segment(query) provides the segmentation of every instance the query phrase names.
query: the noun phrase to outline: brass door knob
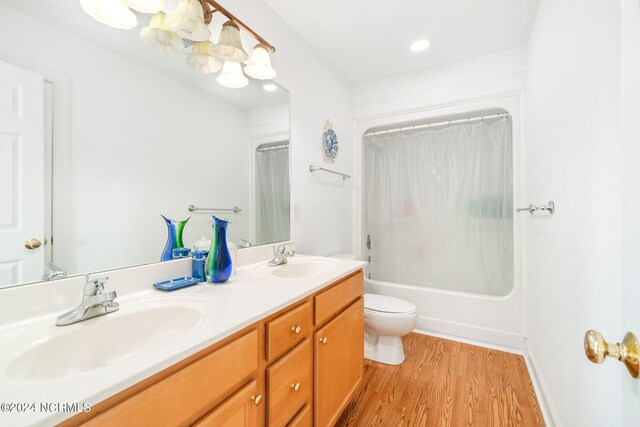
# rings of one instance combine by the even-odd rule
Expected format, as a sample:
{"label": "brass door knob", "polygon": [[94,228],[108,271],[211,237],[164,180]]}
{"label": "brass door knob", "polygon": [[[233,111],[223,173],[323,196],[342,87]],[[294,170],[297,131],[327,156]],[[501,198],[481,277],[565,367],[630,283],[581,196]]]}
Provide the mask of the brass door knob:
{"label": "brass door knob", "polygon": [[25,242],[24,246],[28,249],[31,250],[37,249],[42,245],[40,241],[37,239],[29,239]]}
{"label": "brass door knob", "polygon": [[296,334],[300,334],[301,330],[301,327],[299,326],[293,326],[290,330]]}
{"label": "brass door knob", "polygon": [[633,378],[638,378],[640,374],[640,366],[639,345],[638,340],[633,333],[628,332],[621,343],[607,343],[601,333],[594,330],[590,330],[585,333],[584,342],[584,346],[586,355],[589,360],[594,363],[603,363],[607,356],[612,357],[624,363]]}
{"label": "brass door knob", "polygon": [[291,384],[291,389],[296,392],[299,391],[300,387],[300,383],[294,383],[296,384]]}
{"label": "brass door knob", "polygon": [[251,399],[256,406],[260,405],[263,399],[263,395],[262,394],[259,394],[252,396]]}
{"label": "brass door knob", "polygon": [[326,337],[322,337],[324,338],[320,338],[319,341],[321,344],[326,345],[328,340],[327,339]]}

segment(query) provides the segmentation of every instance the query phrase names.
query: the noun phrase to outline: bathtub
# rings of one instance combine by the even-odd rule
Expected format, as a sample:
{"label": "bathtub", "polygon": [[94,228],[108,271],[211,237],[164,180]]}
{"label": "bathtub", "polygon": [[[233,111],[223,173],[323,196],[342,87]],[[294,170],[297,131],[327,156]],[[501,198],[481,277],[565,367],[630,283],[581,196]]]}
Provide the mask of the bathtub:
{"label": "bathtub", "polygon": [[365,277],[365,292],[397,297],[411,302],[416,305],[418,312],[416,331],[456,339],[470,340],[489,345],[520,351],[524,349],[523,318],[521,304],[520,287],[516,285],[509,295],[498,297],[437,289],[426,286],[418,286],[370,279]]}

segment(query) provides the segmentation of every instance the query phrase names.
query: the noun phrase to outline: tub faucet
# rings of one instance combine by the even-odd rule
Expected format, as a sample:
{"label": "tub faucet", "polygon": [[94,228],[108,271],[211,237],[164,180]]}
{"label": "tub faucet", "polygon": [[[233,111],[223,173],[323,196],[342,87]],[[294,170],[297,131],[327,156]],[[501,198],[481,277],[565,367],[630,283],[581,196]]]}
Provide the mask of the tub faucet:
{"label": "tub faucet", "polygon": [[119,303],[114,301],[118,294],[114,291],[108,292],[104,292],[104,284],[110,279],[107,277],[102,277],[90,281],[86,275],[85,277],[86,282],[83,289],[83,294],[82,301],[78,306],[59,316],[56,321],[56,326],[65,326],[110,313],[119,309]]}
{"label": "tub faucet", "polygon": [[273,267],[286,264],[289,257],[293,257],[295,255],[295,251],[293,247],[293,242],[288,242],[290,243],[285,243],[278,246],[274,248],[274,257],[270,262],[269,260],[268,266]]}

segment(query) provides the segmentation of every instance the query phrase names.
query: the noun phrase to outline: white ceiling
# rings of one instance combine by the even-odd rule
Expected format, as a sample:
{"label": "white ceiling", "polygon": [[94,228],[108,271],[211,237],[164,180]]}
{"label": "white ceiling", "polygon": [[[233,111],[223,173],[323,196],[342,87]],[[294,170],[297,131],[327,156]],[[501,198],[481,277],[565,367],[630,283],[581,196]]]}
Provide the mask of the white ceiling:
{"label": "white ceiling", "polygon": [[[340,0],[306,1],[296,0],[265,0],[333,68],[355,84],[383,79],[442,64],[462,60],[527,44],[528,38],[539,0],[398,0],[394,1]],[[411,52],[408,47],[415,39],[425,38],[431,40],[431,47],[422,53]]]}
{"label": "white ceiling", "polygon": [[[217,74],[203,74],[192,70],[185,65],[186,54],[168,54],[155,52],[144,44],[139,37],[140,29],[148,24],[151,15],[138,14],[138,26],[131,30],[120,30],[111,28],[94,20],[83,11],[78,0],[0,0],[0,5],[10,8],[64,31],[94,45],[101,47],[202,91],[242,109],[250,109],[288,102],[288,91],[281,89],[275,92],[267,92],[262,89],[264,82],[251,79],[247,87],[240,89],[231,89],[220,86],[216,81]],[[223,21],[221,17],[216,17],[210,28],[216,40]],[[166,10],[173,11],[179,0],[165,0]],[[256,43],[247,36],[243,40],[245,48],[250,48]]]}

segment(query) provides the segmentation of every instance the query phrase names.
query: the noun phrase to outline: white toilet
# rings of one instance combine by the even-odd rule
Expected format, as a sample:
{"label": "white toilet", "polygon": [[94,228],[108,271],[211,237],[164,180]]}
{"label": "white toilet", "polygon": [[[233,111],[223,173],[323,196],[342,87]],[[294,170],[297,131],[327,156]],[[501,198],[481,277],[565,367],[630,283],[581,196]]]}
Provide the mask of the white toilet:
{"label": "white toilet", "polygon": [[365,358],[378,362],[391,365],[400,365],[405,359],[402,341],[402,337],[410,333],[416,325],[417,319],[417,310],[415,305],[401,299],[375,294],[364,294],[365,347],[364,352]]}

